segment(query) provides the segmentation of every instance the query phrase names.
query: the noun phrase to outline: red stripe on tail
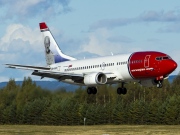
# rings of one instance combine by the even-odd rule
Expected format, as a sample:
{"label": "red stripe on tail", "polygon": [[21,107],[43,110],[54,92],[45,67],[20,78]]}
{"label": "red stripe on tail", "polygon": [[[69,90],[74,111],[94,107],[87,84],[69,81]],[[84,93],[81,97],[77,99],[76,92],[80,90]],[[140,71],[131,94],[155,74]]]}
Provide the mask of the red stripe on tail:
{"label": "red stripe on tail", "polygon": [[39,23],[40,29],[47,29],[48,28],[45,22],[41,22],[43,23]]}

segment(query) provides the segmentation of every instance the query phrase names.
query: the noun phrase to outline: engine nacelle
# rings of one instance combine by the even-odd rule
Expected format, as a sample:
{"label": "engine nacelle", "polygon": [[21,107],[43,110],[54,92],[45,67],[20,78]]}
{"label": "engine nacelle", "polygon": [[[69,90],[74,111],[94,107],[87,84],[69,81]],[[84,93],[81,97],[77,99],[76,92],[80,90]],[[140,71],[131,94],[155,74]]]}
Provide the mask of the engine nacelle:
{"label": "engine nacelle", "polygon": [[140,83],[142,86],[151,87],[158,84],[158,82],[154,79],[150,79],[146,80],[141,80]]}
{"label": "engine nacelle", "polygon": [[98,73],[94,73],[88,74],[84,76],[84,84],[89,86],[94,85],[99,85],[106,84],[107,80],[107,78],[105,74],[100,72]]}

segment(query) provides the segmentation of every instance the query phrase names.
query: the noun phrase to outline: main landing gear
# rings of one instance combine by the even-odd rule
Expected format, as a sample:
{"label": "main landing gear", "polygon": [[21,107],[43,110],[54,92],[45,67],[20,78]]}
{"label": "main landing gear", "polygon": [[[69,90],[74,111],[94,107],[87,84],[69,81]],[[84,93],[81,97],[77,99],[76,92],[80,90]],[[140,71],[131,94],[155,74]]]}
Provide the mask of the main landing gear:
{"label": "main landing gear", "polygon": [[90,96],[90,94],[96,94],[97,92],[97,88],[95,87],[89,87],[87,88],[87,92]]}
{"label": "main landing gear", "polygon": [[128,89],[119,87],[118,89],[117,87],[117,94],[121,95],[119,94],[121,94],[125,95],[127,92],[127,90]]}
{"label": "main landing gear", "polygon": [[[122,83],[122,87],[117,88],[117,94],[121,95],[120,94],[126,95],[125,94],[127,93],[127,89],[124,87],[124,83]],[[95,87],[88,87],[87,90],[87,94],[90,94],[88,95],[93,94],[95,94],[93,95],[97,94],[97,88]]]}
{"label": "main landing gear", "polygon": [[125,94],[127,93],[127,89],[124,87],[124,83],[122,83],[122,87],[117,88],[117,94],[121,95],[120,94],[126,95]]}

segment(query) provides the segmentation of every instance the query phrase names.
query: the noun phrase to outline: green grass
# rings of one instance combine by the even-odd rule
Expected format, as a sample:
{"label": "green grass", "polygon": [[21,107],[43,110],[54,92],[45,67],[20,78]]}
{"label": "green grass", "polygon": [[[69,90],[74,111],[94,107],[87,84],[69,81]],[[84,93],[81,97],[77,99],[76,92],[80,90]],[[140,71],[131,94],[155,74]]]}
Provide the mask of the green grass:
{"label": "green grass", "polygon": [[7,135],[52,135],[56,134],[57,135],[120,135],[118,134],[123,135],[180,135],[180,125],[170,126],[166,125],[162,126],[154,125],[131,125],[133,126],[127,125],[108,125],[88,126],[46,126],[26,125],[0,125],[0,134]]}

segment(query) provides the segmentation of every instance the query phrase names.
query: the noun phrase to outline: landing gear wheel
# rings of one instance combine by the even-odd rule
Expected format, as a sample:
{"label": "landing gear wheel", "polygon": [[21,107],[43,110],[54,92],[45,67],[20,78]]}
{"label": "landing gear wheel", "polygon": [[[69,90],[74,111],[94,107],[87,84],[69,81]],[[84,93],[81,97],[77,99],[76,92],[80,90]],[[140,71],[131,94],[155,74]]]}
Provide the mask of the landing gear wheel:
{"label": "landing gear wheel", "polygon": [[117,88],[117,94],[121,95],[119,94],[121,94],[121,89],[123,88]]}
{"label": "landing gear wheel", "polygon": [[162,88],[163,86],[162,81],[158,81],[157,84],[157,88]]}
{"label": "landing gear wheel", "polygon": [[120,94],[126,95],[125,94],[127,93],[127,89],[125,88],[117,88],[117,94],[121,95]]}
{"label": "landing gear wheel", "polygon": [[122,88],[122,93],[124,96],[127,92],[127,89],[126,88]]}
{"label": "landing gear wheel", "polygon": [[157,88],[162,88],[164,86],[160,83],[158,83],[157,86]]}
{"label": "landing gear wheel", "polygon": [[97,94],[97,89],[94,87],[92,87],[92,94],[95,94],[93,95]]}
{"label": "landing gear wheel", "polygon": [[90,96],[90,94],[95,94],[93,95],[97,94],[97,90],[96,87],[89,87],[87,88],[87,92]]}
{"label": "landing gear wheel", "polygon": [[87,90],[87,92],[89,95],[92,94],[92,91],[90,87],[88,87]]}
{"label": "landing gear wheel", "polygon": [[117,94],[121,95],[119,94],[121,94],[125,95],[127,92],[127,90],[124,86],[124,84],[126,83],[122,82],[122,87],[117,88]]}

